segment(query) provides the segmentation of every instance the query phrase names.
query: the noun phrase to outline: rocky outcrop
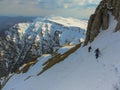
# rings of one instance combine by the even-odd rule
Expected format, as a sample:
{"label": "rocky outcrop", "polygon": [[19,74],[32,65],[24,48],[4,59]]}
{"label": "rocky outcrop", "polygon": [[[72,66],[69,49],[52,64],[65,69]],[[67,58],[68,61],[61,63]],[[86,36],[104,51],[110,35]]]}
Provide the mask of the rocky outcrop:
{"label": "rocky outcrop", "polygon": [[90,39],[91,32],[92,28],[91,30],[92,27],[91,26],[94,20],[95,16],[95,14],[91,15],[89,20],[88,23],[86,35],[87,36],[85,42],[85,46]]}
{"label": "rocky outcrop", "polygon": [[117,27],[116,25],[115,32],[120,30],[120,16],[118,19]]}
{"label": "rocky outcrop", "polygon": [[106,8],[103,12],[102,19],[102,29],[105,30],[109,27],[109,15],[107,10]]}
{"label": "rocky outcrop", "polygon": [[88,42],[92,42],[99,33],[100,31],[100,29],[105,30],[109,27],[109,15],[111,12],[114,17],[115,15],[115,18],[118,22],[117,27],[116,25],[115,31],[116,31],[120,30],[120,18],[119,20],[120,14],[120,0],[102,0],[96,9],[94,14],[92,15],[91,16],[88,22],[87,32],[86,35],[86,39],[84,45],[87,45]]}
{"label": "rocky outcrop", "polygon": [[5,63],[0,61],[0,77],[6,76],[8,74],[7,69]]}

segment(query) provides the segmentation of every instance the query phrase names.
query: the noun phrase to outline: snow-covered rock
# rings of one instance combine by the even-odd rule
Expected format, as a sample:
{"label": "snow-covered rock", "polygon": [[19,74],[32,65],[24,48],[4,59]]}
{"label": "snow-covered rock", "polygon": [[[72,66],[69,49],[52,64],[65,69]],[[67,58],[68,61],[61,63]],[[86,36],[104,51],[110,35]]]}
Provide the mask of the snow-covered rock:
{"label": "snow-covered rock", "polygon": [[5,32],[6,36],[4,40],[0,41],[1,43],[1,48],[0,46],[1,51],[2,52],[0,52],[2,56],[1,61],[4,61],[4,63],[7,69],[6,71],[11,72],[15,71],[20,66],[24,63],[28,62],[34,59],[35,59],[43,54],[49,54],[55,52],[53,51],[57,51],[53,49],[57,47],[58,47],[57,49],[62,46],[70,44],[75,45],[81,42],[80,41],[80,40],[85,38],[86,26],[87,25],[86,21],[82,21],[75,19],[71,18],[55,17],[48,17],[44,18],[39,18],[35,19],[32,23],[20,23],[15,25]]}
{"label": "snow-covered rock", "polygon": [[[119,56],[120,48],[120,32],[114,32],[117,22],[114,18],[114,16],[110,15],[110,20],[109,25],[110,23],[108,30],[104,31],[100,30],[102,31],[100,33],[90,45],[90,42],[87,46],[79,48],[79,49],[63,61],[55,65],[51,68],[45,72],[41,75],[37,76],[37,72],[38,74],[40,69],[41,71],[41,64],[40,62],[48,60],[48,59],[50,56],[49,55],[41,57],[41,59],[39,59],[38,63],[31,67],[27,73],[22,74],[16,74],[12,77],[10,79],[4,87],[3,90],[119,90],[120,88],[120,54]],[[101,53],[99,58],[97,59],[96,60],[94,50],[97,48],[99,48]],[[91,52],[89,54],[88,49],[89,46],[93,47],[92,48]],[[62,49],[60,49],[60,53],[64,52],[65,49],[63,47],[63,51]]]}

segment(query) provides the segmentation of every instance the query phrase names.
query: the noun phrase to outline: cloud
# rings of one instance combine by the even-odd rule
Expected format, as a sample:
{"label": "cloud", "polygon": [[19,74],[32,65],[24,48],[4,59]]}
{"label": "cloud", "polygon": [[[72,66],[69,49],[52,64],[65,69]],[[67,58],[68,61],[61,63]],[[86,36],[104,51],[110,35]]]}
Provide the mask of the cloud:
{"label": "cloud", "polygon": [[67,8],[73,8],[86,6],[90,4],[93,5],[97,5],[98,4],[100,0],[40,0],[38,5],[40,8],[49,9],[55,9],[62,8],[60,9]]}
{"label": "cloud", "polygon": [[[44,16],[53,14],[55,15],[72,16],[82,16],[81,12],[84,12],[85,14],[85,16],[93,12],[95,8],[98,4],[101,1],[99,0],[0,0],[0,8],[3,8],[1,9],[0,9],[1,15],[24,15],[29,16],[27,15],[31,16],[33,15],[38,16],[42,15]],[[77,13],[74,15],[72,14]]]}

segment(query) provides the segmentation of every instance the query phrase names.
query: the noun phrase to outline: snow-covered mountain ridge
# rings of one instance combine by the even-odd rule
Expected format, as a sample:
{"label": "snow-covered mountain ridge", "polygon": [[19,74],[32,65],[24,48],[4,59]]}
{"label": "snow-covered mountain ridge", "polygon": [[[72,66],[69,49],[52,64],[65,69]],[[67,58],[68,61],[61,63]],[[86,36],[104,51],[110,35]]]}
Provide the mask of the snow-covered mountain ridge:
{"label": "snow-covered mountain ridge", "polygon": [[[13,75],[6,84],[3,88],[3,90],[55,90],[120,90],[120,54],[119,56],[120,48],[120,21],[119,19],[120,15],[119,10],[120,12],[120,0],[102,0],[97,8],[95,12],[90,18],[88,24],[87,30],[86,39],[84,43],[85,46],[78,49],[73,53],[66,58],[65,57],[64,61],[58,63],[43,73],[39,75],[38,73],[43,70],[45,64],[45,67],[47,62],[48,64],[51,57],[51,55],[44,55],[37,59],[38,61],[37,63],[30,67],[28,71],[26,73],[14,74]],[[96,52],[95,52],[98,47],[100,51],[100,52],[97,59],[96,57]],[[61,49],[57,51],[63,54],[67,51],[62,48],[63,49]],[[90,45],[92,48],[90,52],[89,53],[88,49]],[[57,58],[53,60],[56,62]]]}
{"label": "snow-covered mountain ridge", "polygon": [[[12,90],[10,89],[17,90],[120,90],[120,62],[119,58],[120,58],[119,54],[120,48],[119,49],[120,43],[120,32],[114,32],[117,22],[114,18],[114,17],[110,12],[110,20],[108,29],[104,31],[102,30],[92,43],[89,43],[87,46],[79,48],[79,49],[63,61],[55,65],[51,68],[42,74],[38,76],[37,75],[42,68],[44,66],[40,65],[42,64],[48,60],[50,57],[51,59],[51,55],[43,55],[42,57],[38,58],[38,62],[33,66],[32,65],[28,71],[29,72],[23,73],[13,75],[7,83],[3,88],[3,90]],[[95,57],[94,50],[97,48],[99,48],[101,53],[100,57],[97,59]],[[88,47],[91,46],[92,46],[92,50],[89,54],[88,50]]]}
{"label": "snow-covered mountain ridge", "polygon": [[[32,23],[20,23],[15,25],[5,32],[5,39],[1,39],[0,44],[1,42],[1,48],[0,46],[1,52],[0,50],[2,64],[0,65],[3,65],[4,69],[0,69],[3,70],[0,72],[13,72],[16,70],[23,64],[33,60],[39,57],[43,54],[51,54],[55,52],[56,50],[65,45],[75,45],[79,43],[80,43],[81,40],[84,40],[85,36],[85,31],[87,23],[85,21],[81,21],[76,19],[71,18],[53,17],[49,17],[47,18],[39,18],[35,19]],[[75,24],[78,23],[77,25]]]}

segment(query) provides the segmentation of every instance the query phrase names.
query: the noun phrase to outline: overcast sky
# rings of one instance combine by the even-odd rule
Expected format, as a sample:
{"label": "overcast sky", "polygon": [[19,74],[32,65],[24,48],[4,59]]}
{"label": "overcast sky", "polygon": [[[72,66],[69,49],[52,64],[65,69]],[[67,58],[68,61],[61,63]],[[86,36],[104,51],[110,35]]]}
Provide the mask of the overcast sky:
{"label": "overcast sky", "polygon": [[83,18],[88,18],[94,11],[96,7],[99,3],[102,0],[0,0],[0,15],[13,16],[47,16],[52,15],[72,17]]}

